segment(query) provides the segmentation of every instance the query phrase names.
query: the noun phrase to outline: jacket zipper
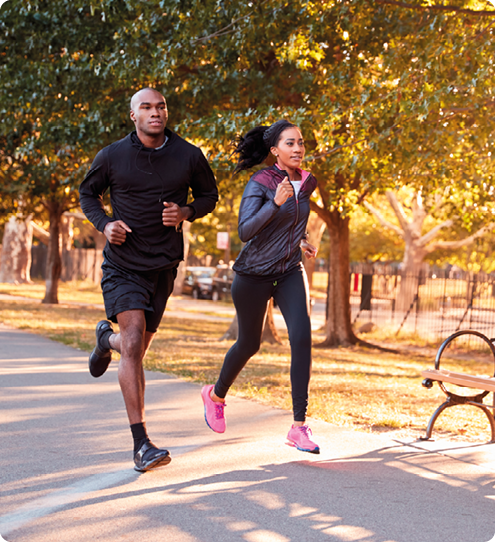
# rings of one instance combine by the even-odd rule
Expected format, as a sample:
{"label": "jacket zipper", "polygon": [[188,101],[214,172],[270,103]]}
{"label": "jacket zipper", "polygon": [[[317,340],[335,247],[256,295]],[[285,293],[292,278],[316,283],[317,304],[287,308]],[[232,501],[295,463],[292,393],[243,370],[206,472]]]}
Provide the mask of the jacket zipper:
{"label": "jacket zipper", "polygon": [[[293,237],[293,234],[295,226],[297,225],[299,212],[298,197],[295,199],[296,211],[295,220],[290,230],[289,241],[288,240],[287,253],[285,259],[282,265],[282,273],[284,273],[286,264],[290,256]],[[303,183],[302,182],[300,189],[301,191],[302,189]],[[294,189],[294,187],[291,182],[292,187],[293,186]]]}

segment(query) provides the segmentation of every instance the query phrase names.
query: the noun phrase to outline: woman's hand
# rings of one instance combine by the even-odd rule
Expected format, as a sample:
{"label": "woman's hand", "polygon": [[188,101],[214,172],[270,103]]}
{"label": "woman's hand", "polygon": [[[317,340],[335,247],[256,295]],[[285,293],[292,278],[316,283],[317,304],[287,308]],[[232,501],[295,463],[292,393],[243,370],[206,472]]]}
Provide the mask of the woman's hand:
{"label": "woman's hand", "polygon": [[309,243],[305,240],[303,239],[300,244],[300,245],[303,250],[305,255],[308,259],[316,257],[318,250],[317,248]]}
{"label": "woman's hand", "polygon": [[283,181],[277,186],[276,193],[274,199],[275,204],[280,207],[285,203],[288,198],[293,196],[294,192],[293,188],[290,182],[288,177],[285,177]]}

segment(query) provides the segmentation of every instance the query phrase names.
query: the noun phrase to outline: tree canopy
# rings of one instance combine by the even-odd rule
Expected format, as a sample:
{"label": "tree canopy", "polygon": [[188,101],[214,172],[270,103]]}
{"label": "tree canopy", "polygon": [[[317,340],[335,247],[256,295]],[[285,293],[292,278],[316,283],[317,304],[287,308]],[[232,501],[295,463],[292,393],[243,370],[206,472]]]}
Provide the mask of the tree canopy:
{"label": "tree canopy", "polygon": [[[244,130],[285,117],[300,125],[307,142],[307,166],[319,180],[318,196],[312,205],[331,230],[334,264],[333,307],[329,306],[329,341],[353,342],[345,299],[348,270],[348,220],[351,213],[370,194],[412,183],[426,194],[450,184],[473,188],[485,201],[490,194],[493,163],[493,25],[495,10],[490,2],[452,0],[452,5],[363,0],[254,0],[249,2],[206,0],[93,0],[89,3],[65,0],[10,0],[0,11],[0,108],[2,115],[1,190],[27,205],[41,203],[57,212],[74,205],[78,182],[97,149],[124,135],[130,128],[127,102],[134,91],[149,84],[164,93],[169,103],[171,126],[204,148],[215,167],[222,194],[238,199],[247,175],[231,178],[230,140]],[[345,327],[334,328],[342,320]]]}

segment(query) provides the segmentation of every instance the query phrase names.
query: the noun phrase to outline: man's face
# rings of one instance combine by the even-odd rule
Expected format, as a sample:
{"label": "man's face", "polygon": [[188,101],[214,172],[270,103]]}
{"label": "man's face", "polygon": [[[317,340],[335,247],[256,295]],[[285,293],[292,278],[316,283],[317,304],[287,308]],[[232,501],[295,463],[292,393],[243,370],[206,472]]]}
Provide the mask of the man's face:
{"label": "man's face", "polygon": [[164,98],[159,92],[152,90],[146,89],[137,93],[133,98],[131,105],[130,117],[135,124],[137,132],[141,132],[152,137],[163,133],[168,119],[168,112],[166,103]]}

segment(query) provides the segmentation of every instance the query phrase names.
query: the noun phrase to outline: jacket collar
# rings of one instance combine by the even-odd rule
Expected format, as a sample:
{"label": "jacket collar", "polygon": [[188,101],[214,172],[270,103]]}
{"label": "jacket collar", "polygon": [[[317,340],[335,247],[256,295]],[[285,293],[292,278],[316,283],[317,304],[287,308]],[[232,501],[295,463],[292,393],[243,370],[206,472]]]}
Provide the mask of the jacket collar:
{"label": "jacket collar", "polygon": [[[302,185],[301,183],[301,187],[311,174],[310,172],[300,169],[302,168],[297,168],[298,173],[301,175]],[[284,176],[282,177],[288,176],[288,173],[284,170],[283,170],[276,164],[275,164],[270,168],[282,174]]]}
{"label": "jacket collar", "polygon": [[[152,151],[156,149],[152,149],[145,147],[139,138],[136,131],[134,129],[128,136],[130,139],[132,146],[145,151]],[[174,138],[175,134],[169,129],[165,128],[164,132],[167,139],[163,146],[155,150],[160,150],[165,147],[167,147]]]}

